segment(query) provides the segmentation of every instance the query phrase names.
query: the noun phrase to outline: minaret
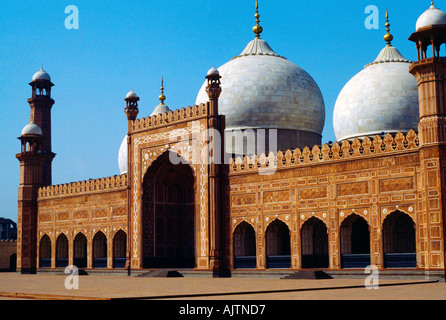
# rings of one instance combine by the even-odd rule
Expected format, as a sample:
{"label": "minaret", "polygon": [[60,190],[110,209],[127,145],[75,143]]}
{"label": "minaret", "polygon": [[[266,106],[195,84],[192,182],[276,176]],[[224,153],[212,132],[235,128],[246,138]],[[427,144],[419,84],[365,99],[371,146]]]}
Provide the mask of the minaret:
{"label": "minaret", "polygon": [[418,132],[420,144],[420,155],[421,179],[419,188],[420,192],[420,201],[417,214],[420,249],[418,264],[426,269],[445,269],[445,255],[446,238],[445,229],[445,210],[446,199],[444,191],[446,186],[444,173],[446,169],[446,56],[440,56],[440,47],[446,43],[446,14],[434,6],[432,1],[430,8],[420,16],[417,22],[416,31],[408,38],[416,44],[418,60],[412,64],[409,70],[415,77],[418,83],[419,103],[419,119]]}
{"label": "minaret", "polygon": [[46,187],[52,184],[52,162],[55,156],[56,155],[52,152],[51,137],[51,109],[55,102],[51,97],[51,89],[54,85],[51,81],[50,75],[46,72],[42,69],[35,73],[32,80],[29,84],[32,88],[32,97],[27,100],[31,108],[30,121],[33,122],[41,128],[43,141],[41,153],[46,154],[47,158],[45,161],[43,168],[43,183]]}
{"label": "minaret", "polygon": [[37,265],[37,201],[38,189],[44,185],[44,168],[48,159],[47,155],[43,151],[43,147],[44,141],[43,136],[43,132],[39,126],[33,122],[25,126],[20,137],[18,138],[21,142],[21,152],[15,156],[20,162],[20,178],[18,196],[18,222],[17,245],[17,268],[22,273],[35,273]]}
{"label": "minaret", "polygon": [[[127,93],[125,100],[126,102],[126,106],[124,110],[128,120],[127,147],[127,188],[128,210],[129,214],[131,211],[131,191],[132,171],[131,162],[132,156],[131,143],[132,141],[131,136],[132,124],[139,114],[138,103],[140,99],[136,93],[132,90]],[[127,260],[126,267],[128,271],[128,275],[131,276],[131,269],[132,263],[131,258],[132,242],[130,241],[132,238],[131,220],[129,217],[128,222],[128,227],[127,248],[127,254],[126,252]]]}
{"label": "minaret", "polygon": [[[409,40],[416,42],[418,60],[410,67],[410,73],[414,75],[418,82],[419,92],[419,107],[420,115],[419,132],[421,145],[438,144],[446,143],[446,132],[445,128],[446,112],[446,57],[440,57],[440,46],[446,43],[446,14],[434,6],[432,1],[431,7],[421,16],[417,25],[417,31],[410,36]],[[441,14],[445,17],[444,24],[438,24],[438,15]],[[427,50],[431,47],[430,54]]]}
{"label": "minaret", "polygon": [[131,91],[127,93],[126,98],[124,99],[126,102],[126,106],[124,110],[126,114],[129,121],[132,121],[136,119],[139,112],[138,106],[138,102],[140,99],[137,95],[132,89]]}
{"label": "minaret", "polygon": [[210,237],[209,241],[210,249],[210,259],[209,266],[212,271],[222,271],[221,250],[221,228],[222,198],[221,194],[222,190],[222,169],[224,149],[224,117],[218,115],[218,100],[222,90],[220,81],[221,77],[218,70],[213,67],[206,74],[207,84],[206,91],[209,98],[208,129],[208,134],[209,148],[208,153],[209,159],[208,163],[209,167],[209,219]]}

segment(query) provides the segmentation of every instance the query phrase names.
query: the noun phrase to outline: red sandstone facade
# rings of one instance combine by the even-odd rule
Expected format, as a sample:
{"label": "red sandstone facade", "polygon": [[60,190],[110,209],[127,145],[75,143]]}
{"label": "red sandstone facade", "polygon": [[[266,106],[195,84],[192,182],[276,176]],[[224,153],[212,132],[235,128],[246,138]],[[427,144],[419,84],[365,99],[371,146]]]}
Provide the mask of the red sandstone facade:
{"label": "red sandstone facade", "polygon": [[[307,268],[325,268],[335,270],[375,265],[380,268],[413,268],[436,271],[445,270],[445,170],[446,162],[445,81],[446,61],[433,51],[434,57],[426,58],[426,50],[430,45],[435,48],[445,43],[444,27],[432,27],[413,34],[411,38],[419,49],[419,60],[412,65],[411,72],[419,81],[420,125],[406,134],[386,135],[340,143],[233,159],[227,164],[203,161],[210,155],[216,160],[222,160],[223,155],[212,153],[222,147],[224,141],[213,138],[213,132],[224,132],[224,116],[218,115],[218,98],[221,90],[219,75],[208,74],[208,94],[211,102],[137,120],[139,99],[127,98],[125,109],[128,121],[128,173],[124,175],[53,186],[50,177],[53,154],[47,140],[50,136],[50,113],[42,114],[39,126],[43,129],[42,152],[23,150],[17,156],[21,164],[21,177],[19,191],[18,267],[22,272],[33,272],[37,269],[62,267],[73,264],[83,268],[129,269],[134,270],[168,267],[202,270],[253,269],[261,270],[281,268],[296,270]],[[54,102],[49,96],[38,98],[43,109],[49,111]],[[24,144],[40,137],[20,137]],[[172,157],[180,161],[178,165],[172,164]],[[33,94],[30,104],[33,110],[35,98]]]}

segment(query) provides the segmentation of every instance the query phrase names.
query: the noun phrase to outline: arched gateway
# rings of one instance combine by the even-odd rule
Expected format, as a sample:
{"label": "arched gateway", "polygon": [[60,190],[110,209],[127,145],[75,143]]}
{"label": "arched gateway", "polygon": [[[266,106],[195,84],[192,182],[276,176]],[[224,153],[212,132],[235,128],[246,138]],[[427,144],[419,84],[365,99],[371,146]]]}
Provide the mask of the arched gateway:
{"label": "arched gateway", "polygon": [[195,215],[194,196],[194,172],[188,164],[172,164],[169,157],[170,152],[165,152],[156,160],[151,165],[144,177],[143,186],[143,268],[195,268],[195,228],[194,219]]}

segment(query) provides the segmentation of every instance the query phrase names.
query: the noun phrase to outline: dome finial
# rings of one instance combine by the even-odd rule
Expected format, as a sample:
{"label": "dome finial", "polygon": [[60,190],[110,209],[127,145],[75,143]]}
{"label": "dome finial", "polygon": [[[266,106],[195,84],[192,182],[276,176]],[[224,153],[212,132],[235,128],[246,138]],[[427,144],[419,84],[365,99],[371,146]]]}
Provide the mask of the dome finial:
{"label": "dome finial", "polygon": [[253,27],[253,31],[256,35],[256,38],[260,38],[260,34],[262,33],[263,29],[259,24],[260,20],[259,21],[260,16],[258,12],[258,0],[256,0],[256,12],[255,16],[256,20],[256,26]]}
{"label": "dome finial", "polygon": [[163,77],[162,76],[161,85],[161,96],[160,94],[159,99],[164,105],[164,100],[166,100],[166,97],[164,95]]}
{"label": "dome finial", "polygon": [[390,34],[390,27],[388,11],[386,9],[386,25],[385,23],[387,33],[384,37],[384,39],[387,43],[388,46],[391,46],[391,41],[393,40],[393,36],[394,35]]}

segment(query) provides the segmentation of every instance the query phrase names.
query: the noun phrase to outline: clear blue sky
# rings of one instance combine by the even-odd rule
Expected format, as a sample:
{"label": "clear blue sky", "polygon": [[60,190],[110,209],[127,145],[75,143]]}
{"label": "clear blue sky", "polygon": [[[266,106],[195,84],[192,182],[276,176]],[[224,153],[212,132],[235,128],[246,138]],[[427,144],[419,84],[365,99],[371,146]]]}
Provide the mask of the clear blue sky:
{"label": "clear blue sky", "polygon": [[[19,163],[15,156],[20,150],[19,136],[22,129],[29,121],[29,106],[26,100],[32,95],[29,83],[33,74],[43,65],[55,85],[52,94],[56,102],[52,112],[52,134],[53,150],[57,155],[53,162],[53,183],[58,184],[119,174],[117,155],[120,144],[127,130],[123,99],[131,88],[140,96],[140,117],[148,116],[158,103],[160,80],[164,76],[166,104],[172,109],[193,105],[208,69],[213,65],[219,67],[241,52],[249,41],[253,39],[255,0],[124,1],[58,0],[0,0],[0,106],[1,110],[0,125],[2,136],[0,143],[0,215],[17,221],[17,191],[19,180]],[[284,56],[310,73],[322,90],[326,106],[326,119],[322,142],[335,141],[332,124],[332,115],[337,96],[345,84],[368,63],[373,61],[385,45],[385,9],[389,9],[393,45],[399,49],[407,59],[415,60],[416,56],[415,46],[407,40],[415,27],[416,19],[431,5],[429,0],[388,1],[376,0],[335,1],[259,0],[261,25],[265,28],[262,36],[277,53]],[[69,5],[76,5],[79,10],[79,30],[65,29],[65,7]],[[380,28],[369,30],[363,24],[369,15],[364,12],[369,4],[379,8]],[[446,2],[436,0],[436,6],[445,10]]]}

